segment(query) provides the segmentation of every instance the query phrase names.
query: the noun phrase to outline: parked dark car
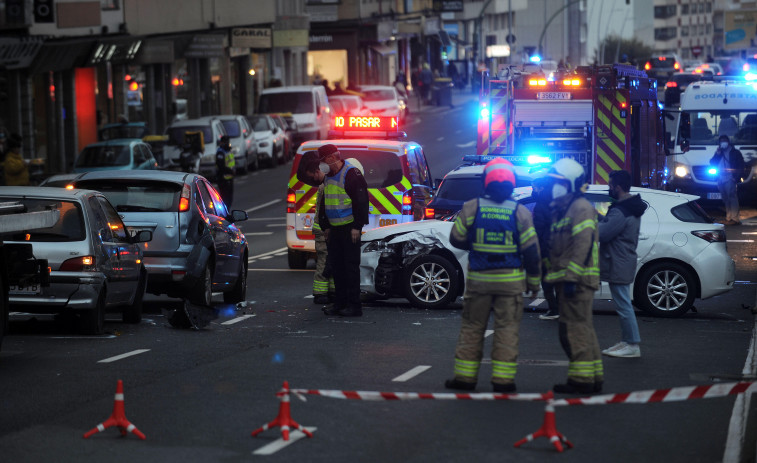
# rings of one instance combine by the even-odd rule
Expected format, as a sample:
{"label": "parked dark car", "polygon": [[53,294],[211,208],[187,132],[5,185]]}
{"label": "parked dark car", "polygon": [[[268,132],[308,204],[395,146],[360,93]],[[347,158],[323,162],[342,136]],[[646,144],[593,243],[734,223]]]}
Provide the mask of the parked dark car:
{"label": "parked dark car", "polygon": [[702,80],[702,74],[696,73],[677,73],[671,76],[665,85],[664,96],[664,103],[666,107],[675,106],[680,103],[680,96],[689,84]]}

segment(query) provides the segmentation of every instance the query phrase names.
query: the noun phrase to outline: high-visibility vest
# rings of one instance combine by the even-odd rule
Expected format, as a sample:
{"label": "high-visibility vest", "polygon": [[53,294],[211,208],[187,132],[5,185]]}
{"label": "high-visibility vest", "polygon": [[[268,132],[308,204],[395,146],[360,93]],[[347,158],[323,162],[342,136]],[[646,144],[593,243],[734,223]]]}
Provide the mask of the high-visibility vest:
{"label": "high-visibility vest", "polygon": [[225,164],[228,170],[226,174],[224,174],[224,178],[228,180],[233,179],[234,175],[233,173],[235,168],[235,160],[233,152],[227,151],[225,154]]}
{"label": "high-visibility vest", "polygon": [[327,176],[325,180],[324,197],[324,205],[327,218],[331,226],[339,226],[346,225],[353,222],[354,218],[352,208],[352,201],[345,189],[345,179],[348,171],[357,167],[345,161],[341,170],[334,176]]}
{"label": "high-visibility vest", "polygon": [[516,213],[517,203],[511,199],[499,204],[486,198],[479,198],[478,208],[472,230],[468,232],[469,250],[469,265],[471,270],[478,271],[511,268],[520,268],[522,264],[518,244],[519,239]]}

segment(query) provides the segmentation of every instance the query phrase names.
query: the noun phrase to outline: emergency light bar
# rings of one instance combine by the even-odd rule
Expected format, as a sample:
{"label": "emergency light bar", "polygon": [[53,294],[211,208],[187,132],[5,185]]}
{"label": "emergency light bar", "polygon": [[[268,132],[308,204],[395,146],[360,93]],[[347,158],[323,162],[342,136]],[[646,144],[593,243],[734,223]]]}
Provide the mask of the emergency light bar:
{"label": "emergency light bar", "polygon": [[515,155],[463,155],[462,162],[477,165],[483,165],[494,159],[504,159],[509,161],[516,165],[521,165],[525,164],[532,165],[539,165],[551,163],[553,159],[549,156],[543,155],[530,155],[521,155],[523,156]]}
{"label": "emergency light bar", "polygon": [[399,124],[398,117],[370,116],[335,116],[332,125],[333,129],[328,132],[328,139],[349,138],[397,139],[407,137],[406,133],[399,130]]}

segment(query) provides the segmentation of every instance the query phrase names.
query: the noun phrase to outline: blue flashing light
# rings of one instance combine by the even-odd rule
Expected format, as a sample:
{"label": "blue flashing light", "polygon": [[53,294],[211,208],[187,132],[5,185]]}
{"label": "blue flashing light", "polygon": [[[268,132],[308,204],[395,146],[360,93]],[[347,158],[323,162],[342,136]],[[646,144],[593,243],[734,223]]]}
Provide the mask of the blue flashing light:
{"label": "blue flashing light", "polygon": [[483,119],[488,119],[490,114],[489,110],[487,107],[483,107],[480,111],[480,117]]}
{"label": "blue flashing light", "polygon": [[744,75],[745,80],[748,81],[753,81],[757,80],[757,75],[756,73],[748,72]]}
{"label": "blue flashing light", "polygon": [[532,55],[534,56],[530,56],[529,61],[534,63],[538,63],[541,61],[541,57],[537,55]]}
{"label": "blue flashing light", "polygon": [[713,176],[716,175],[717,175],[717,169],[713,167],[710,167],[707,171],[708,174]]}
{"label": "blue flashing light", "polygon": [[550,163],[552,162],[551,158],[547,156],[537,155],[529,155],[528,154],[527,159],[528,164],[532,165],[539,164]]}

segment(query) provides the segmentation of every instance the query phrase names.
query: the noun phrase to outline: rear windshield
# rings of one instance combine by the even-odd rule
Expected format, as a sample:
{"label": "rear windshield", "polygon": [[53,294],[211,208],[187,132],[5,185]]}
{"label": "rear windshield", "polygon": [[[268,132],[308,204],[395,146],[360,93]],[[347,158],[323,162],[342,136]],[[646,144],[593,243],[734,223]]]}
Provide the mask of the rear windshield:
{"label": "rear windshield", "polygon": [[697,223],[713,223],[714,219],[710,216],[707,213],[699,204],[693,201],[691,201],[677,206],[671,209],[671,212],[675,217],[684,222]]}
{"label": "rear windshield", "polygon": [[178,211],[182,185],[176,183],[159,181],[102,179],[103,180],[86,180],[75,182],[75,187],[100,191],[105,196],[118,212],[171,212]]}
{"label": "rear windshield", "polygon": [[368,188],[386,188],[401,182],[403,177],[402,164],[396,153],[383,151],[352,150],[340,148],[340,152],[343,159],[354,158],[358,160],[362,165],[364,169],[364,175]]}
{"label": "rear windshield", "polygon": [[701,75],[691,74],[676,74],[669,79],[670,81],[674,81],[679,84],[683,84],[687,85],[693,82],[700,81],[701,79]]}
{"label": "rear windshield", "polygon": [[23,203],[25,207],[24,212],[37,212],[49,210],[56,210],[60,211],[59,219],[52,227],[12,232],[0,233],[0,240],[7,241],[48,242],[66,242],[81,241],[86,238],[86,234],[81,205],[77,202],[52,199],[10,198],[0,198],[2,202],[11,201]]}
{"label": "rear windshield", "polygon": [[261,95],[259,105],[259,113],[291,113],[295,114],[310,113],[314,112],[313,98],[311,92],[288,92],[286,93],[274,93]]}
{"label": "rear windshield", "polygon": [[649,61],[651,68],[673,68],[676,61],[674,57],[657,57],[659,58],[654,58]]}
{"label": "rear windshield", "polygon": [[168,129],[166,134],[169,136],[168,144],[175,145],[184,145],[184,137],[186,132],[203,132],[203,143],[213,143],[212,131],[209,125],[204,126],[189,126],[173,127]]}
{"label": "rear windshield", "polygon": [[483,195],[483,183],[481,177],[478,177],[472,177],[450,178],[444,180],[441,184],[438,191],[435,196],[441,199],[452,201],[460,201],[464,202]]}
{"label": "rear windshield", "polygon": [[238,121],[234,120],[225,120],[221,122],[224,126],[226,132],[229,137],[234,138],[241,136],[241,130]]}
{"label": "rear windshield", "polygon": [[372,90],[362,91],[363,95],[363,99],[366,101],[377,101],[394,100],[395,96],[394,91],[390,89],[384,90]]}
{"label": "rear windshield", "polygon": [[117,145],[112,144],[104,146],[88,146],[83,150],[76,160],[75,167],[94,167],[117,166],[127,166],[131,163],[130,149],[128,145]]}
{"label": "rear windshield", "polygon": [[270,131],[271,127],[269,126],[267,118],[260,116],[253,116],[249,118],[249,120],[254,132]]}

